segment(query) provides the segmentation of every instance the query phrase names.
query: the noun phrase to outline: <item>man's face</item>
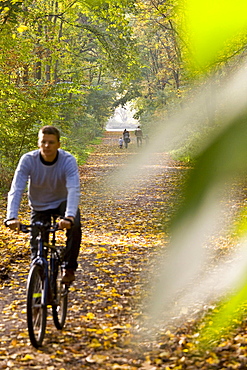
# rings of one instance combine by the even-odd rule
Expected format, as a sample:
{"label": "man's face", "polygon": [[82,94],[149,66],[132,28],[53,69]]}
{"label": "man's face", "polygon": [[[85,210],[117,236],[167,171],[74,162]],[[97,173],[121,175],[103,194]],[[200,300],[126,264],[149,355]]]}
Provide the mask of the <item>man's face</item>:
{"label": "man's face", "polygon": [[60,147],[60,143],[57,138],[56,135],[50,134],[40,134],[39,136],[38,145],[41,155],[45,161],[52,162],[56,157],[58,148]]}

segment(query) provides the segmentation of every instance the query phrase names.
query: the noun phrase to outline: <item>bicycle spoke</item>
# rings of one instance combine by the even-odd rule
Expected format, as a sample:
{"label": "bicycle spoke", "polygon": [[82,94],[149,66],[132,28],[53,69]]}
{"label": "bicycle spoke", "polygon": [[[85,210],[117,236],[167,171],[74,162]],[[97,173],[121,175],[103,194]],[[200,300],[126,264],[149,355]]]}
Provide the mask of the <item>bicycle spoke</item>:
{"label": "bicycle spoke", "polygon": [[42,293],[34,293],[33,296],[33,309],[32,307],[33,315],[33,322],[34,330],[38,330],[39,332],[40,328],[41,316],[42,316],[41,311],[42,306],[41,305],[41,301]]}

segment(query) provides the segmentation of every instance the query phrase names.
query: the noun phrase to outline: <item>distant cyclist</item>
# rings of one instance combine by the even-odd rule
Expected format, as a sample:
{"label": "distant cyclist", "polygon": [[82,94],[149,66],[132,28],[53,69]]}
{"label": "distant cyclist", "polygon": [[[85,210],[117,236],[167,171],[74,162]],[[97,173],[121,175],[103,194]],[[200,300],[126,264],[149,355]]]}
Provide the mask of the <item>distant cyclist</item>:
{"label": "distant cyclist", "polygon": [[[39,149],[27,153],[22,156],[16,170],[8,196],[7,217],[4,224],[14,230],[21,228],[18,218],[19,208],[22,196],[28,181],[28,196],[31,209],[31,222],[41,221],[46,223],[51,221],[51,215],[55,214],[64,217],[59,222],[59,229],[67,229],[66,235],[67,235],[65,262],[65,273],[63,277],[63,283],[70,283],[76,279],[74,273],[78,266],[77,261],[81,240],[81,232],[80,213],[78,208],[80,196],[80,186],[78,168],[75,158],[69,153],[60,148],[60,133],[58,129],[52,126],[44,126],[39,130],[38,139],[38,145]],[[31,246],[32,259],[37,255],[37,240],[38,230],[34,229],[32,233],[30,242]]]}

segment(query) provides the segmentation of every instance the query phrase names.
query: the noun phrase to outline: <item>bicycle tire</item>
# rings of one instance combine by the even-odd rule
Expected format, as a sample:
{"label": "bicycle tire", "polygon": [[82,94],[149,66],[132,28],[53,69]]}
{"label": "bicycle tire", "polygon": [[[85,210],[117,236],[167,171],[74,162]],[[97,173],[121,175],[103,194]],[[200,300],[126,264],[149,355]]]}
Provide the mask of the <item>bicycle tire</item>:
{"label": "bicycle tire", "polygon": [[36,348],[41,346],[44,338],[46,326],[47,312],[47,306],[44,298],[45,290],[45,283],[43,270],[41,266],[37,265],[32,265],[28,278],[27,289],[27,321],[29,336],[32,345]]}
{"label": "bicycle tire", "polygon": [[54,290],[54,301],[52,305],[53,320],[55,325],[58,330],[61,330],[64,326],[66,320],[68,303],[68,287],[64,284],[62,284],[62,279],[63,273],[62,268],[63,267],[59,266],[55,285]]}

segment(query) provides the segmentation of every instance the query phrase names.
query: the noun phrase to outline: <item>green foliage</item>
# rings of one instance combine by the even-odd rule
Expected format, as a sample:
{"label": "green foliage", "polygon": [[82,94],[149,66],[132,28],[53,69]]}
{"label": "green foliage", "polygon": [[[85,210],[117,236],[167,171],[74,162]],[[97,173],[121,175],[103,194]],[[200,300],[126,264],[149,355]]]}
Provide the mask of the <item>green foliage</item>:
{"label": "green foliage", "polygon": [[[225,54],[226,59],[233,53],[237,52],[236,46],[242,39],[242,44],[239,49],[245,45],[244,34],[245,36],[247,26],[246,17],[247,5],[244,0],[239,1],[233,6],[232,1],[217,1],[217,3],[212,0],[206,1],[186,0],[185,22],[181,24],[185,27],[182,32],[186,30],[190,53],[188,60],[188,66],[193,68],[205,70],[210,67]],[[184,12],[184,7],[182,11]]]}
{"label": "green foliage", "polygon": [[[224,189],[225,185],[237,180],[243,182],[247,172],[246,158],[247,154],[247,127],[246,123],[247,115],[245,111],[235,119],[231,121],[230,125],[225,128],[198,157],[194,168],[187,184],[185,194],[185,201],[174,222],[174,227],[191,214],[192,210],[195,216],[202,205],[210,192],[213,188]],[[200,335],[198,347],[206,349],[219,344],[222,337],[228,334],[239,324],[246,313],[247,292],[246,275],[239,277],[238,284],[233,293],[226,297],[217,310],[204,321]],[[239,218],[233,226],[233,233],[239,237],[246,236],[246,209],[240,212]],[[208,203],[208,208],[212,206]]]}
{"label": "green foliage", "polygon": [[0,8],[0,26],[9,23],[16,23],[17,21],[18,15],[23,12],[22,5],[23,5],[23,1],[11,0],[4,0],[6,1],[1,1]]}
{"label": "green foliage", "polygon": [[[198,236],[194,234],[205,233],[212,224],[212,219],[217,222],[215,214],[222,201],[222,196],[227,186],[231,186],[236,180],[243,183],[247,172],[246,158],[247,154],[247,109],[240,104],[240,95],[237,103],[234,99],[228,102],[222,94],[215,107],[211,106],[209,112],[211,129],[210,138],[205,139],[205,135],[201,134],[201,139],[195,134],[194,141],[197,154],[183,193],[183,201],[173,220],[171,228],[173,235],[173,240],[176,240],[174,256],[175,260],[169,266],[170,270],[175,270],[181,256],[187,256],[183,261],[184,271],[176,276],[179,289],[183,288],[188,265],[190,268],[190,277],[194,274],[202,261],[198,255],[203,252],[194,249],[202,248],[205,235]],[[239,31],[246,27],[246,23],[243,19],[246,8],[246,2],[240,1],[232,13],[232,3],[224,1],[224,11],[221,2],[217,4],[188,0],[185,19],[185,28],[188,32],[187,39],[189,47],[193,52],[185,62],[186,67],[193,68],[193,73],[208,74],[212,69],[212,65],[217,66],[219,59],[219,55],[224,56],[226,61],[230,56],[232,51],[236,46],[235,41],[239,39]],[[246,275],[244,272],[236,284],[228,287],[232,291],[228,294],[214,312],[203,321],[197,340],[199,348],[208,349],[218,344],[223,336],[227,335],[233,328],[241,322],[243,315],[246,311],[247,294]],[[246,223],[244,219],[235,229],[235,233],[246,234]],[[235,86],[237,78],[232,83],[232,92],[240,91],[244,92],[243,84],[239,81],[238,89]],[[231,69],[225,69],[221,67],[224,74],[231,76]],[[170,279],[163,276],[162,287]],[[193,250],[190,246],[196,242]],[[224,54],[226,50],[226,42],[228,54]],[[209,117],[205,114],[205,122]],[[246,217],[246,213],[242,213],[242,217]],[[204,134],[204,127],[200,131]],[[242,69],[242,78],[245,76]],[[207,104],[205,99],[205,108]],[[222,83],[219,78],[218,82]]]}
{"label": "green foliage", "polygon": [[88,157],[89,154],[94,151],[94,146],[100,143],[101,141],[101,137],[97,137],[93,135],[95,134],[91,132],[85,132],[84,128],[77,128],[79,129],[74,129],[73,132],[65,137],[62,137],[61,143],[63,149],[68,151],[71,153],[73,153],[76,158],[78,165],[83,165]]}
{"label": "green foliage", "polygon": [[[84,155],[85,149],[90,142],[101,133],[107,120],[113,114],[113,102],[117,92],[116,83],[117,79],[128,80],[138,73],[134,43],[131,39],[131,31],[126,18],[126,11],[133,1],[93,1],[77,1],[72,3],[68,1],[58,1],[54,2],[39,0],[35,2],[25,1],[19,2],[11,0],[1,3],[0,12],[2,24],[0,43],[0,48],[5,52],[0,54],[0,83],[1,87],[0,102],[1,113],[0,122],[1,134],[0,165],[8,171],[12,172],[21,156],[25,151],[36,148],[37,132],[40,126],[47,124],[56,124],[71,143],[67,147],[77,154],[79,161]],[[84,139],[77,141],[77,135]]]}
{"label": "green foliage", "polygon": [[230,125],[225,128],[220,135],[215,136],[211,143],[195,158],[195,164],[187,183],[184,196],[184,203],[178,214],[177,219],[173,220],[175,225],[190,215],[192,211],[196,213],[207,197],[207,194],[215,187],[223,189],[228,182],[239,177],[244,176],[247,171],[247,165],[246,161],[247,151],[247,127],[246,122],[247,116],[246,112],[232,121]]}
{"label": "green foliage", "polygon": [[246,314],[247,300],[247,290],[246,275],[242,277],[243,282],[239,288],[238,291],[230,294],[210,313],[206,316],[201,325],[200,331],[200,335],[199,339],[197,343],[197,348],[201,351],[209,350],[213,347],[219,345],[220,341],[228,336],[233,333],[234,329],[240,325],[243,319]]}
{"label": "green foliage", "polygon": [[16,165],[21,154],[26,151],[33,148],[37,143],[37,125],[44,124],[51,122],[52,117],[55,117],[56,111],[48,106],[45,92],[37,86],[19,88],[11,85],[4,92],[0,101],[1,110],[3,113],[0,119],[0,125],[1,131],[0,135],[1,147],[0,151],[1,159],[7,167],[12,167]]}
{"label": "green foliage", "polygon": [[184,81],[181,66],[181,60],[180,51],[177,40],[176,21],[176,2],[170,1],[161,2],[159,1],[141,1],[136,1],[136,11],[133,22],[135,35],[138,41],[139,57],[142,65],[141,72],[141,79],[134,85],[138,91],[136,102],[136,108],[139,113],[140,123],[144,126],[148,126],[152,129],[150,122],[154,123],[163,115],[164,117],[175,101],[177,103],[182,91],[184,88]]}

